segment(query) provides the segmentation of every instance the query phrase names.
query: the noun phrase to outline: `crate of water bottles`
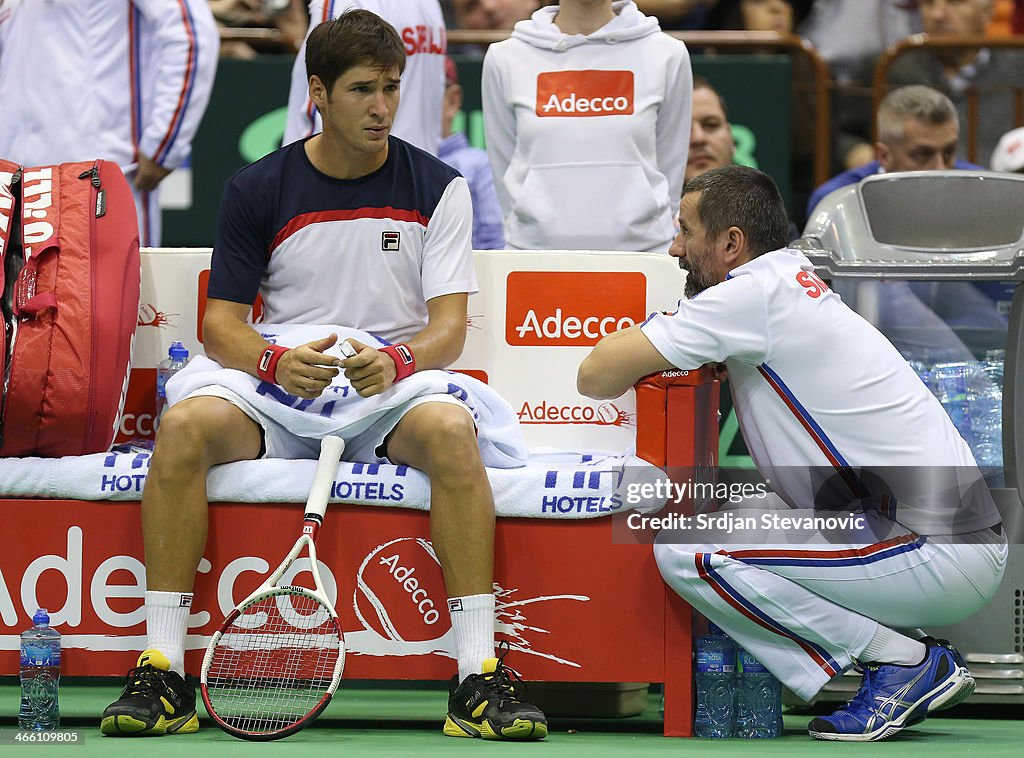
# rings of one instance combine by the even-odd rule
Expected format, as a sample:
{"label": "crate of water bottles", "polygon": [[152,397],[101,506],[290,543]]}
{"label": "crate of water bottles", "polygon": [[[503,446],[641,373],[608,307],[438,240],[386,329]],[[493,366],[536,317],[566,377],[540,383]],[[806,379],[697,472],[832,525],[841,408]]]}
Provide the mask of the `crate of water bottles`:
{"label": "crate of water bottles", "polygon": [[713,737],[773,738],[782,734],[781,684],[755,657],[736,644],[715,625],[710,623],[708,633],[696,641],[696,684],[697,694],[694,733],[699,737]]}
{"label": "crate of water bottles", "polygon": [[1002,401],[1004,360],[1005,350],[988,350],[984,360],[958,361],[930,364],[924,361],[909,361],[918,375],[940,402],[961,435],[970,446],[979,466],[984,469],[1001,469],[1003,465],[1002,436]]}

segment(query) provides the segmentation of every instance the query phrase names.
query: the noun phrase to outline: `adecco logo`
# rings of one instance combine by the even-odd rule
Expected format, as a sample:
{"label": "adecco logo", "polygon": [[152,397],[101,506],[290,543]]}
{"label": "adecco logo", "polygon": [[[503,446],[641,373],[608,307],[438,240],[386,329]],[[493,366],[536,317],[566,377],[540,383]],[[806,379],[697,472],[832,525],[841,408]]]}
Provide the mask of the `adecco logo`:
{"label": "adecco logo", "polygon": [[603,336],[644,321],[646,305],[646,276],[638,272],[596,272],[561,271],[557,272],[510,272],[506,286],[506,343],[515,346],[595,345]]}
{"label": "adecco logo", "polygon": [[557,424],[619,426],[634,426],[635,422],[632,414],[618,408],[615,404],[606,401],[597,406],[587,405],[559,405],[545,401],[533,404],[526,400],[521,407],[517,415],[521,424]]}
{"label": "adecco logo", "polygon": [[632,114],[634,109],[634,77],[632,71],[578,70],[540,73],[537,78],[537,90],[536,113],[538,117],[588,117]]}

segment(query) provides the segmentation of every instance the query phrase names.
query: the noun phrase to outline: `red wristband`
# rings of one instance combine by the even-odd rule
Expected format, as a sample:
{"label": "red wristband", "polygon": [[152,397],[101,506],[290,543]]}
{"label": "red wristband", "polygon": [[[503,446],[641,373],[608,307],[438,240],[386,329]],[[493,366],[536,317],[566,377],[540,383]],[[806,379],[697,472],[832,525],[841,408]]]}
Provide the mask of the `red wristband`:
{"label": "red wristband", "polygon": [[270,383],[277,384],[276,375],[277,366],[281,358],[290,349],[279,345],[271,345],[267,347],[261,355],[257,365],[257,376],[261,379]]}
{"label": "red wristband", "polygon": [[416,369],[416,363],[415,358],[410,348],[405,343],[398,343],[380,349],[380,351],[388,355],[392,359],[395,364],[396,370],[396,376],[394,381],[396,382],[414,373]]}

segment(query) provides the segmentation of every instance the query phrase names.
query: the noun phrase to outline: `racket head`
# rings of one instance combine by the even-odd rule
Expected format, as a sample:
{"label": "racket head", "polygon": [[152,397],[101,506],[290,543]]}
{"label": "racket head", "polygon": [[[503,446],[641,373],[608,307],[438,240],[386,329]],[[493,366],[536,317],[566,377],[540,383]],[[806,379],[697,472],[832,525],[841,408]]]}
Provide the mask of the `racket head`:
{"label": "racket head", "polygon": [[241,739],[263,741],[278,739],[294,734],[310,724],[328,705],[341,679],[345,656],[344,635],[335,611],[323,595],[303,587],[283,586],[271,588],[254,596],[232,611],[212,638],[203,662],[200,683],[201,694],[208,713],[221,730]]}

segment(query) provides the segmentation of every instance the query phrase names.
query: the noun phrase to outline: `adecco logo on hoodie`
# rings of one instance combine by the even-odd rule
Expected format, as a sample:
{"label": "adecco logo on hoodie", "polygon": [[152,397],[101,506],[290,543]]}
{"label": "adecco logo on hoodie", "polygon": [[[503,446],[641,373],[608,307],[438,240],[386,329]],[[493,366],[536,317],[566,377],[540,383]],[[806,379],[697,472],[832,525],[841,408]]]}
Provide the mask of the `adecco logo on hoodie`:
{"label": "adecco logo on hoodie", "polygon": [[544,72],[538,75],[536,113],[540,117],[586,117],[633,114],[634,106],[634,76],[632,71],[588,70]]}
{"label": "adecco logo on hoodie", "polygon": [[646,299],[646,276],[638,272],[599,272],[560,271],[556,272],[512,272],[508,275],[506,297],[506,343],[515,346],[551,346],[560,345],[593,346],[606,335],[642,322],[645,317]]}

